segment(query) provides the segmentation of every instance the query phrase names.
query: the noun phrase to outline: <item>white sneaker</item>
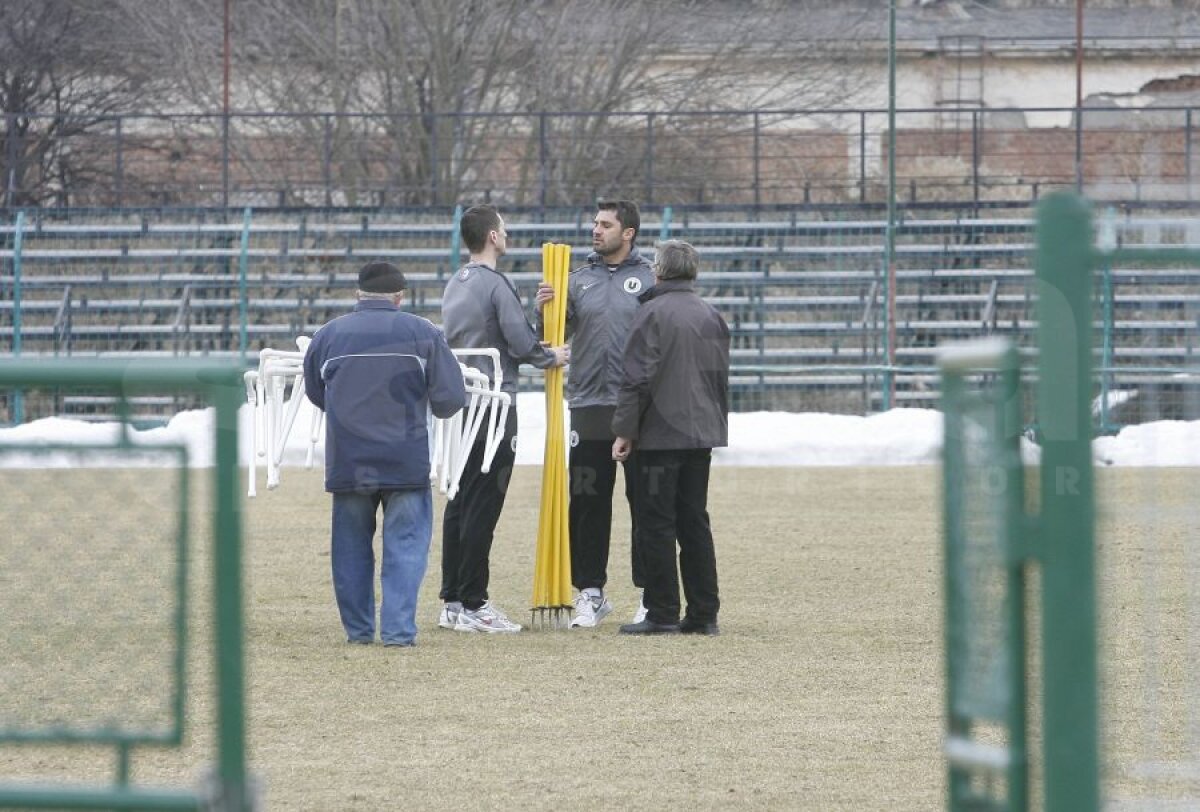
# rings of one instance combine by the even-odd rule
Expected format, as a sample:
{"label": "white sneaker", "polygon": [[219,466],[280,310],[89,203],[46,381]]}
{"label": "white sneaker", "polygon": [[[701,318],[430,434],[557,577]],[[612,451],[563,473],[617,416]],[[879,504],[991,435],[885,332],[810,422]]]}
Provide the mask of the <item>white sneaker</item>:
{"label": "white sneaker", "polygon": [[458,614],[456,623],[454,627],[455,631],[494,633],[515,633],[523,630],[520,625],[508,619],[506,615],[488,600],[478,610],[470,610],[464,607]]}
{"label": "white sneaker", "polygon": [[588,593],[580,592],[574,600],[575,614],[570,623],[570,628],[591,628],[597,626],[604,617],[611,613],[613,608],[608,598],[601,595],[599,605]]}
{"label": "white sneaker", "polygon": [[456,627],[458,615],[462,610],[461,604],[457,604],[445,603],[439,615],[438,622],[439,627],[447,629],[453,629]]}
{"label": "white sneaker", "polygon": [[646,618],[647,614],[647,610],[644,604],[644,598],[640,597],[639,600],[639,604],[632,621],[633,624],[642,623]]}

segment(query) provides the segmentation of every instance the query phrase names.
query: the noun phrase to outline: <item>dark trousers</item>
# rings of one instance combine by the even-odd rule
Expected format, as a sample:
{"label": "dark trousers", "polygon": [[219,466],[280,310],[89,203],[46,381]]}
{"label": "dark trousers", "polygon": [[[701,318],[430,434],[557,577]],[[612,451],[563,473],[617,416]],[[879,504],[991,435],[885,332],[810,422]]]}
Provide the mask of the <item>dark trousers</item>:
{"label": "dark trousers", "polygon": [[[679,579],[682,574],[687,619],[699,623],[716,622],[720,604],[719,600],[715,554],[709,518],[706,507],[712,449],[644,450],[638,452],[638,490],[636,503],[638,512],[638,546],[644,569],[644,602],[649,620],[659,623],[678,623],[680,612]],[[676,561],[676,541],[679,549],[677,570]]]}
{"label": "dark trousers", "polygon": [[[607,582],[607,566],[609,557],[612,516],[612,501],[615,484],[617,463],[612,460],[612,446],[615,438],[610,430],[614,407],[584,407],[570,410],[571,430],[569,456],[569,523],[572,583],[576,589],[595,588],[603,589]],[[624,463],[626,498],[634,528],[631,538],[631,563],[634,585],[643,587],[641,562],[637,553],[635,499],[636,455]]]}
{"label": "dark trousers", "polygon": [[504,504],[515,458],[514,442],[517,431],[516,408],[509,411],[504,435],[488,473],[482,473],[481,468],[485,444],[482,437],[472,448],[461,478],[458,492],[454,499],[447,502],[443,518],[442,559],[442,582],[439,595],[443,601],[459,601],[468,609],[478,609],[488,599],[489,559],[495,529]]}

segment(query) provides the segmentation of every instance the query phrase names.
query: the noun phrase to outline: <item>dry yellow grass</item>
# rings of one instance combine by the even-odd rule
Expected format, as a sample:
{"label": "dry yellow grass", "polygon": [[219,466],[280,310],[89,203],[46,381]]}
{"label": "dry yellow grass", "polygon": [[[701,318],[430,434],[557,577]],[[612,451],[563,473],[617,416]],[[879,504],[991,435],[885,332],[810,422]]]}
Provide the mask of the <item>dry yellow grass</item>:
{"label": "dry yellow grass", "polygon": [[[305,810],[646,808],[848,810],[931,810],[943,807],[940,525],[938,469],[714,469],[710,505],[717,544],[723,605],[720,638],[626,639],[615,632],[637,603],[628,575],[628,520],[618,510],[610,572],[615,614],[597,630],[489,637],[442,631],[435,626],[439,564],[437,531],[422,599],[418,645],[410,650],[347,646],[338,624],[329,578],[328,503],[319,472],[285,470],[282,487],[245,503],[250,755],[270,809]],[[492,597],[516,619],[525,618],[531,591],[539,468],[518,468],[493,551]],[[141,751],[134,759],[135,782],[191,785],[212,757],[211,662],[199,646],[208,636],[198,625],[193,635],[187,737],[181,751]],[[0,748],[0,776],[110,779],[112,754],[51,748]],[[1114,511],[1145,498],[1134,472],[1103,472]],[[204,550],[196,550],[194,621],[206,616]],[[1138,538],[1136,530],[1123,529],[1114,538]]]}

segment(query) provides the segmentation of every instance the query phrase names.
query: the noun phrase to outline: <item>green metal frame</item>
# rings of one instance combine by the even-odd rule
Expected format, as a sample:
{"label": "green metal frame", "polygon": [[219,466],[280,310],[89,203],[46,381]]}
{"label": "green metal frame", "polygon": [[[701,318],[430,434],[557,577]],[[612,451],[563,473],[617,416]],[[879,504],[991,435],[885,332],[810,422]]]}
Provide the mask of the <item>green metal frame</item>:
{"label": "green metal frame", "polygon": [[240,234],[238,268],[239,292],[239,335],[238,344],[239,356],[245,364],[248,347],[248,264],[249,242],[252,214],[251,207],[245,207],[243,214],[242,229]]}
{"label": "green metal frame", "polygon": [[[1016,349],[1007,341],[993,339],[948,349],[941,357],[945,421],[943,450],[946,694],[949,809],[1024,812],[1028,807],[1026,728],[1024,602],[1024,475],[1020,454],[1020,365]],[[970,585],[986,578],[1003,581],[1002,596],[992,596],[992,605]],[[982,537],[973,532],[968,515],[972,510],[983,512],[996,522]],[[980,740],[975,734],[984,723],[1004,728],[1004,743]],[[983,650],[977,639],[992,639],[984,629],[989,625],[999,632],[999,650]]]}
{"label": "green metal frame", "polygon": [[454,209],[450,239],[450,246],[447,269],[445,275],[447,277],[455,273],[461,262],[461,221],[464,209],[459,203]]}
{"label": "green metal frame", "polygon": [[[188,496],[190,476],[186,446],[167,444],[132,444],[127,431],[122,431],[114,445],[5,445],[3,450],[39,455],[76,454],[83,456],[93,452],[105,452],[120,449],[141,453],[152,452],[169,452],[177,457],[175,470],[178,476],[175,531],[174,538],[176,565],[173,579],[176,588],[177,600],[172,620],[175,643],[172,659],[171,719],[166,730],[128,731],[108,727],[85,729],[62,727],[23,729],[0,726],[0,743],[64,744],[75,743],[111,744],[127,755],[128,748],[138,745],[154,745],[177,746],[182,743],[186,684],[185,660],[187,637],[187,530],[189,518]],[[117,773],[127,775],[127,770],[119,769]]]}
{"label": "green metal frame", "polygon": [[[25,212],[17,212],[15,220],[12,267],[13,281],[13,338],[12,348],[14,357],[20,357],[22,352],[22,285],[23,241],[25,222]],[[13,394],[13,422],[18,425],[24,423],[24,413],[23,392],[19,388]]]}
{"label": "green metal frame", "polygon": [[1041,567],[1045,807],[1048,812],[1093,812],[1100,808],[1099,777],[1097,646],[1091,398],[1092,384],[1092,315],[1093,235],[1089,209],[1081,197],[1056,193],[1039,204],[1036,231],[1039,366],[1037,408],[1042,437],[1040,489],[1041,513],[1038,519],[1036,551]]}
{"label": "green metal frame", "polygon": [[[1015,350],[950,354],[951,362],[943,361],[946,413],[945,513],[947,592],[948,753],[950,764],[950,809],[1006,809],[1017,812],[1026,808],[1028,789],[1024,775],[1012,772],[1024,758],[1025,672],[1023,650],[1022,568],[1038,565],[1041,577],[1042,740],[1044,807],[1048,812],[1093,812],[1100,808],[1099,773],[1097,639],[1091,400],[1092,386],[1092,279],[1103,258],[1093,247],[1091,217],[1087,205],[1075,195],[1054,194],[1039,203],[1036,231],[1038,350],[1036,413],[1042,448],[1039,483],[1040,515],[1027,518],[1019,453],[1019,370]],[[969,400],[962,377],[970,368],[964,358],[978,367],[989,361],[998,365],[1003,382],[993,415],[991,463],[1004,471],[1008,498],[990,508],[1004,531],[1009,567],[1007,612],[1012,706],[958,707],[960,670],[965,662],[960,637],[973,631],[960,625],[955,611],[972,601],[968,578],[957,572],[965,503],[961,481],[965,473],[960,440],[963,416]],[[973,786],[965,769],[1009,769],[1007,807],[982,805],[972,796]],[[1007,709],[1009,749],[973,748],[969,735],[972,716],[999,722],[997,709]]]}
{"label": "green metal frame", "polygon": [[[180,566],[175,575],[180,597],[176,619],[179,646],[175,654],[174,724],[166,733],[117,734],[111,731],[4,731],[0,740],[15,743],[110,743],[118,748],[117,782],[111,787],[0,784],[0,808],[54,809],[154,809],[181,810],[218,809],[241,812],[254,808],[254,797],[247,772],[246,753],[241,532],[237,411],[245,396],[240,365],[195,361],[101,361],[0,359],[0,388],[110,389],[120,398],[122,413],[129,414],[128,399],[137,392],[170,389],[201,394],[215,407],[213,487],[214,533],[213,599],[215,608],[216,717],[218,757],[210,785],[193,791],[129,787],[129,749],[136,744],[178,745],[182,739],[185,689],[185,554],[187,518],[187,465],[180,466],[182,480],[178,539]],[[132,444],[127,421],[115,444],[104,449],[146,449]],[[180,454],[181,463],[186,461],[186,450],[175,446],[154,446],[152,451],[166,448]]]}

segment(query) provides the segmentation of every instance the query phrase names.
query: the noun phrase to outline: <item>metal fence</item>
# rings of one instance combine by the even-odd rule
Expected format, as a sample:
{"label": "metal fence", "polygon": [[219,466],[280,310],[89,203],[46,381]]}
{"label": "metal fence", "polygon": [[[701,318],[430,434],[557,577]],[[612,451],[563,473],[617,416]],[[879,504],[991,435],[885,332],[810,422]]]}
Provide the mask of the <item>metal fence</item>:
{"label": "metal fence", "polygon": [[[251,113],[107,116],[94,118],[11,113],[0,120],[0,173],[4,207],[50,206],[321,207],[452,206],[459,201],[484,199],[527,208],[572,206],[611,194],[632,197],[647,205],[883,204],[886,200],[890,144],[886,109],[689,112],[560,112],[403,115]],[[973,107],[898,110],[894,151],[899,196],[910,205],[957,201],[979,208],[1028,203],[1053,187],[1073,186],[1097,201],[1184,201],[1198,198],[1193,108],[1085,109],[1077,116],[1073,108],[984,109]]]}
{"label": "metal fence", "polygon": [[[0,593],[0,628],[7,650],[0,666],[6,696],[0,706],[0,747],[53,747],[56,757],[6,755],[6,764],[24,765],[0,779],[0,809],[185,810],[220,809],[238,812],[259,808],[257,784],[247,770],[241,520],[237,414],[245,395],[241,368],[228,362],[0,359],[0,392],[103,391],[128,415],[131,396],[185,392],[214,411],[209,432],[213,459],[206,487],[194,488],[188,447],[166,438],[135,441],[126,422],[86,445],[32,443],[11,435],[0,446],[0,495],[5,515],[22,515],[22,526],[8,529],[0,555],[6,586]],[[181,748],[199,716],[211,715],[211,770],[192,788],[147,786],[134,758],[154,747]],[[101,783],[62,748],[113,750],[116,770],[110,782]],[[213,673],[196,681],[194,665],[202,651]],[[188,571],[201,555],[209,558],[199,579]],[[198,700],[193,682],[211,686],[211,695]],[[60,779],[73,764],[79,771],[71,784]],[[46,590],[45,585],[70,581],[71,589]],[[13,780],[30,769],[38,782]],[[96,510],[97,504],[120,505],[121,510]],[[205,516],[203,533],[191,518]],[[205,608],[197,617],[188,608],[197,604]]]}
{"label": "metal fence", "polygon": [[[732,329],[733,408],[864,414],[897,406],[934,407],[940,394],[934,361],[937,346],[949,340],[991,335],[1008,336],[1027,353],[1034,351],[1031,220],[1022,217],[906,219],[895,228],[893,262],[886,263],[887,222],[870,219],[813,219],[811,212],[796,210],[751,218],[743,212],[676,213],[669,207],[645,213],[639,244],[649,252],[656,237],[689,239],[702,255],[698,290],[720,310]],[[0,225],[0,352],[30,356],[84,355],[238,356],[250,364],[261,348],[292,349],[295,339],[350,309],[357,270],[366,261],[383,257],[402,266],[410,283],[407,308],[438,323],[444,282],[465,255],[456,240],[455,216],[444,214],[315,212],[262,214],[248,210],[183,216],[129,212],[57,217],[44,209]],[[1103,429],[1176,415],[1200,378],[1194,374],[1200,347],[1200,270],[1184,267],[1125,267],[1109,263],[1098,271],[1096,309],[1097,424]],[[591,210],[556,210],[543,219],[513,216],[508,223],[510,250],[503,264],[531,309],[544,241],[575,244],[573,264],[581,263],[589,250]],[[1107,239],[1126,245],[1200,246],[1200,220],[1186,217],[1146,217],[1112,212],[1105,216]],[[77,400],[78,411],[87,412],[90,401]]]}

